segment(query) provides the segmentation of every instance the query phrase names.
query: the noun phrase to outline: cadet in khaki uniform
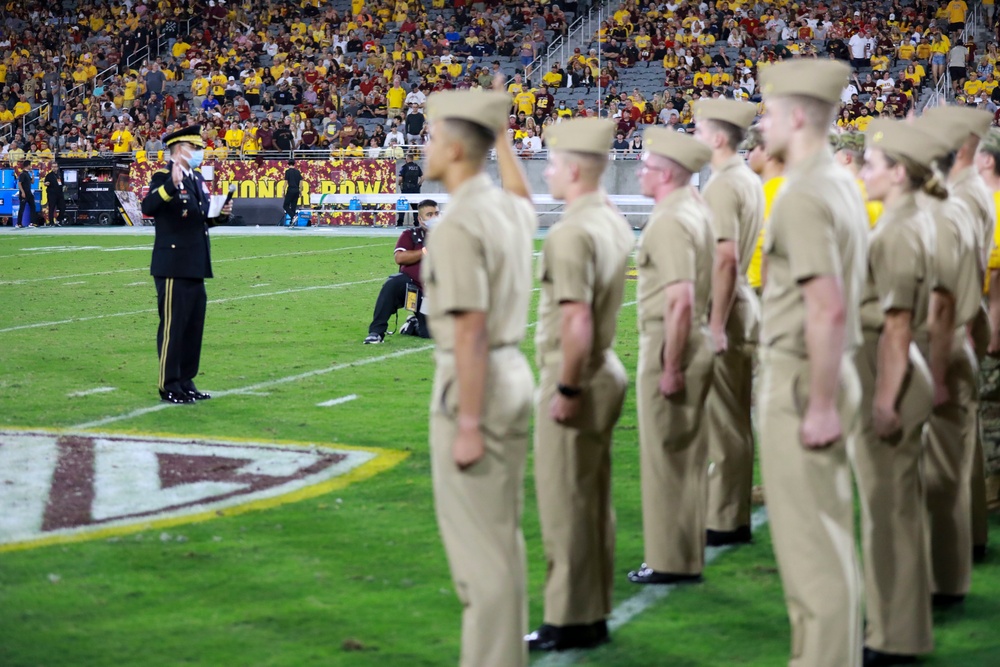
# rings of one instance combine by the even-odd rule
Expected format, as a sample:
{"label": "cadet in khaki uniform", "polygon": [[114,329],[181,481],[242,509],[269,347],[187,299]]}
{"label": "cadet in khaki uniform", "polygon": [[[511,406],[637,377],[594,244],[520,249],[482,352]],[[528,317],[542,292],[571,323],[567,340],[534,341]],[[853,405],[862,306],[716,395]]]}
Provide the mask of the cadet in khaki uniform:
{"label": "cadet in khaki uniform", "polygon": [[762,474],[767,493],[772,536],[792,629],[790,667],[855,667],[861,661],[861,583],[855,548],[852,482],[847,450],[853,447],[858,425],[860,390],[852,354],[861,342],[858,306],[865,280],[867,223],[864,205],[853,179],[835,163],[826,135],[851,69],[833,60],[794,60],[771,65],[760,75],[766,112],[760,123],[768,151],[786,160],[786,180],[772,211],[764,246],[767,275],[762,301],[761,372],[758,407]]}
{"label": "cadet in khaki uniform", "polygon": [[932,162],[939,144],[912,124],[876,119],[867,128],[866,164],[861,173],[869,196],[885,206],[869,240],[868,277],[861,305],[861,322],[864,341],[855,358],[862,387],[862,435],[855,452],[855,468],[862,510],[862,537],[866,600],[865,665],[888,665],[932,650],[933,646],[924,501],[920,468],[923,451],[923,431],[934,401],[931,373],[914,340],[926,334],[931,291],[937,284],[933,255],[936,244],[934,221],[916,200],[917,186],[938,197],[948,196],[942,185],[933,179]]}
{"label": "cadet in khaki uniform", "polygon": [[767,151],[759,127],[755,126],[748,131],[746,139],[741,146],[741,150],[747,150],[747,164],[760,179],[764,198],[764,223],[758,236],[753,255],[750,261],[746,275],[750,286],[758,296],[761,294],[766,272],[763,263],[763,245],[767,227],[776,197],[785,180],[783,175],[785,168],[783,160]]}
{"label": "cadet in khaki uniform", "polygon": [[690,183],[692,174],[700,171],[712,156],[709,148],[694,138],[665,129],[651,128],[644,133],[644,153],[639,174],[641,192],[656,202],[648,222],[641,234],[637,251],[639,355],[636,387],[638,407],[645,561],[639,569],[628,573],[630,582],[642,584],[700,582],[704,564],[707,443],[707,429],[703,407],[711,382],[713,355],[707,327],[715,239],[710,220],[711,212]]}
{"label": "cadet in khaki uniform", "polygon": [[[975,156],[980,140],[988,131],[992,122],[992,115],[984,110],[965,107],[946,106],[928,109],[923,116],[926,122],[936,128],[938,133],[951,143],[956,152],[948,173],[948,186],[952,196],[964,202],[969,209],[976,224],[980,256],[980,267],[983,275],[993,244],[996,210],[992,197],[974,165]],[[974,455],[971,482],[973,521],[973,548],[979,558],[985,556],[988,537],[984,459],[979,409],[969,418],[975,418],[976,451]],[[987,307],[984,303],[972,329],[977,356],[981,361],[985,357],[989,342],[989,325]]]}
{"label": "cadet in khaki uniform", "polygon": [[[916,342],[930,365],[935,388],[935,405],[928,425],[923,470],[930,546],[932,602],[935,606],[944,607],[960,603],[970,588],[972,564],[971,474],[975,452],[978,369],[974,350],[967,333],[980,312],[980,273],[976,225],[965,203],[952,196],[942,200],[918,193],[918,205],[928,210],[936,224],[935,264],[937,284],[931,297],[931,340],[919,335]],[[922,118],[915,121],[916,125],[940,144],[937,153],[947,157],[952,148],[937,126]]]}
{"label": "cadet in khaki uniform", "polygon": [[436,514],[456,588],[463,607],[461,667],[521,667],[528,662],[523,637],[527,630],[525,555],[521,524],[523,478],[532,405],[533,382],[530,367],[518,348],[525,331],[531,287],[532,240],[537,224],[524,178],[510,145],[497,144],[498,163],[509,194],[494,186],[483,170],[484,160],[507,119],[510,95],[496,92],[442,92],[427,99],[432,136],[426,148],[427,177],[443,182],[452,199],[430,237],[423,272],[429,310],[428,321],[436,346],[436,368],[431,406],[430,439]]}
{"label": "cadet in khaki uniform", "polygon": [[759,302],[745,278],[756,242],[763,225],[764,199],[760,181],[736,152],[756,114],[756,105],[720,98],[697,101],[694,110],[696,125],[694,136],[712,149],[712,175],[702,193],[711,210],[716,244],[712,284],[712,304],[709,324],[717,357],[713,367],[713,381],[706,407],[710,466],[708,478],[707,544],[714,546],[751,542],[750,520],[754,449],[751,409],[754,352],[759,332]]}
{"label": "cadet in khaki uniform", "polygon": [[531,650],[557,650],[592,647],[607,640],[606,616],[611,612],[615,529],[611,498],[611,449],[613,428],[621,413],[629,378],[612,348],[624,291],[626,265],[635,243],[634,231],[610,204],[600,183],[615,134],[615,124],[604,119],[574,119],[552,127],[545,133],[550,159],[545,175],[552,196],[567,203],[565,213],[546,235],[540,266],[542,293],[539,305],[536,347],[540,378],[535,424],[535,477],[547,568],[544,624],[527,638]]}
{"label": "cadet in khaki uniform", "polygon": [[[991,340],[988,346],[988,357],[983,360],[982,415],[983,442],[986,455],[987,487],[987,498],[989,509],[995,511],[1000,508],[1000,431],[1000,403],[997,398],[1000,393],[1000,365],[996,357],[1000,354],[1000,245],[997,241],[997,236],[1000,232],[1000,224],[995,227],[993,248],[987,261],[989,315],[991,334]],[[993,196],[995,206],[1000,210],[1000,130],[993,128],[982,139],[975,161],[977,169]]]}

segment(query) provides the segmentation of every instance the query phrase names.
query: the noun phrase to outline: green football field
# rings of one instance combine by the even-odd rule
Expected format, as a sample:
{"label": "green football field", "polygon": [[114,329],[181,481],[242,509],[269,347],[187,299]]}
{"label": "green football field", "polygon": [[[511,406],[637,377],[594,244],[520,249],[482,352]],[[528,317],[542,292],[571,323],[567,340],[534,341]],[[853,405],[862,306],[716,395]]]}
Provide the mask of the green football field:
{"label": "green football field", "polygon": [[[35,511],[50,517],[54,500],[44,501],[50,478],[0,491],[0,588],[0,667],[131,665],[414,667],[457,665],[460,615],[434,519],[427,442],[427,414],[433,367],[429,341],[392,335],[380,346],[362,345],[381,280],[392,271],[393,236],[348,236],[286,230],[279,235],[247,236],[216,233],[212,244],[216,278],[208,283],[209,302],[199,388],[217,397],[193,406],[166,406],[156,396],[155,293],[148,271],[151,234],[54,234],[1,230],[0,240],[0,462],[20,461],[15,470],[0,470],[0,479],[19,480],[44,467],[32,458],[3,457],[20,431],[106,435],[148,440],[273,444],[314,454],[329,447],[370,458],[361,468],[296,492],[189,516],[199,521],[156,516],[73,534],[51,530],[13,544],[4,527],[31,523],[19,514],[37,496]],[[614,492],[618,523],[613,641],[599,650],[535,658],[533,664],[631,667],[781,665],[787,662],[788,626],[764,511],[758,509],[755,545],[711,553],[705,584],[681,589],[637,588],[624,577],[643,560],[635,402],[630,398],[615,436]],[[926,665],[1000,666],[1000,549],[992,549],[991,560],[975,570],[973,591],[964,608],[936,615],[937,649]],[[541,623],[544,564],[529,458],[523,531],[528,545],[531,625]],[[99,485],[128,471],[92,463],[90,478],[60,466],[52,473],[70,504],[110,494]],[[633,377],[637,351],[634,281],[628,281],[617,351]],[[156,500],[122,492],[118,486],[118,510]],[[533,326],[523,347],[531,359]],[[209,471],[197,483],[209,485]]]}

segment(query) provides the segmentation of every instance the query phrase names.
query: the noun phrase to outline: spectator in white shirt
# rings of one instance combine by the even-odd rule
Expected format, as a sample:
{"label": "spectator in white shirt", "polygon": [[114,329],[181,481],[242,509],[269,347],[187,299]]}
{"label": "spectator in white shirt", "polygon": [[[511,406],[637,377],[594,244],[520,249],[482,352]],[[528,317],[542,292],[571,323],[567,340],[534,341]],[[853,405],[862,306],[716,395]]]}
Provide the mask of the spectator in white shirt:
{"label": "spectator in white shirt", "polygon": [[867,36],[866,32],[862,29],[850,38],[848,45],[850,50],[853,67],[858,68],[868,67],[870,64],[870,58],[874,44],[872,39]]}
{"label": "spectator in white shirt", "polygon": [[527,136],[522,143],[523,149],[528,152],[535,153],[542,151],[542,143],[540,138],[536,136],[535,131],[532,127],[527,130]]}
{"label": "spectator in white shirt", "polygon": [[419,109],[422,111],[426,100],[426,96],[419,88],[417,84],[414,84],[410,93],[405,97],[405,105],[408,109],[411,104],[417,104]]}
{"label": "spectator in white shirt", "polygon": [[384,146],[388,147],[394,141],[397,145],[401,145],[405,144],[406,138],[397,124],[387,133]]}

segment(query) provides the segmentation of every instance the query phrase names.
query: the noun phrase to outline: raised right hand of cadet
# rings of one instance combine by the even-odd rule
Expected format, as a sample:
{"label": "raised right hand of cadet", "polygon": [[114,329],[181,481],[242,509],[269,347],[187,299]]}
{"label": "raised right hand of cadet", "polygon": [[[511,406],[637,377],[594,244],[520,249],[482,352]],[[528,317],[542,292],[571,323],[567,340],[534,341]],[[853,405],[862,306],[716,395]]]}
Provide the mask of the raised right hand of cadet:
{"label": "raised right hand of cadet", "polygon": [[800,427],[800,438],[803,446],[808,449],[821,449],[827,447],[842,437],[842,432],[840,416],[836,406],[823,409],[814,407],[810,401]]}
{"label": "raised right hand of cadet", "polygon": [[171,168],[171,178],[175,187],[180,188],[182,184],[184,174],[184,170],[179,162],[173,161]]}
{"label": "raised right hand of cadet", "polygon": [[458,468],[464,471],[481,460],[485,454],[485,443],[481,432],[478,427],[464,427],[460,424],[453,446],[453,458]]}

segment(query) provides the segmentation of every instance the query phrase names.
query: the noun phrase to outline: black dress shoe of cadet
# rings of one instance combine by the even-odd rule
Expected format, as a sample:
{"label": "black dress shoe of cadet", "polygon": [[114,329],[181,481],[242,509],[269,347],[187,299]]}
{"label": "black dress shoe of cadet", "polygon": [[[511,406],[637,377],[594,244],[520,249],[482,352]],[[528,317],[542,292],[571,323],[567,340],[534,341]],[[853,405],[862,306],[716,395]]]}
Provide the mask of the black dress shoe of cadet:
{"label": "black dress shoe of cadet", "polygon": [[750,526],[742,526],[732,531],[717,531],[709,529],[706,532],[706,542],[707,546],[717,547],[729,545],[746,544],[752,543],[752,534]]}
{"label": "black dress shoe of cadet", "polygon": [[887,653],[867,648],[864,648],[863,657],[863,667],[888,667],[893,665],[910,664],[918,663],[917,657],[913,655],[906,655]]}
{"label": "black dress shoe of cadet", "polygon": [[960,605],[965,601],[965,595],[937,594],[932,594],[932,606],[936,609],[950,609]]}
{"label": "black dress shoe of cadet", "polygon": [[701,574],[681,574],[660,572],[653,570],[643,563],[639,570],[635,571],[630,571],[627,575],[630,582],[638,584],[669,584],[700,583],[703,579]]}
{"label": "black dress shoe of cadet", "polygon": [[610,641],[605,620],[592,624],[582,624],[562,626],[544,624],[537,630],[526,636],[525,640],[528,644],[529,651],[562,651],[574,649],[590,649]]}
{"label": "black dress shoe of cadet", "polygon": [[159,393],[162,400],[169,403],[176,404],[190,404],[195,402],[194,398],[185,393],[159,390]]}
{"label": "black dress shoe of cadet", "polygon": [[200,392],[196,389],[189,389],[185,390],[185,394],[191,398],[196,401],[206,400],[211,399],[211,395],[206,393]]}
{"label": "black dress shoe of cadet", "polygon": [[973,563],[980,564],[986,561],[987,555],[987,545],[984,544],[980,545],[973,545]]}

